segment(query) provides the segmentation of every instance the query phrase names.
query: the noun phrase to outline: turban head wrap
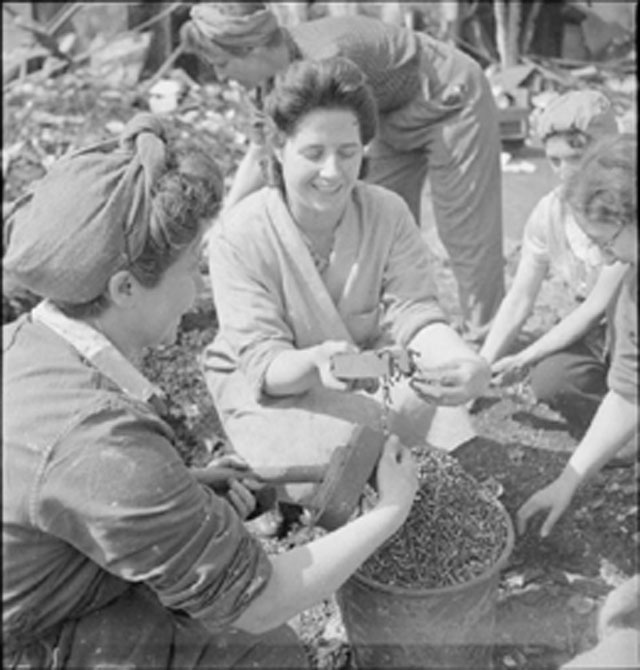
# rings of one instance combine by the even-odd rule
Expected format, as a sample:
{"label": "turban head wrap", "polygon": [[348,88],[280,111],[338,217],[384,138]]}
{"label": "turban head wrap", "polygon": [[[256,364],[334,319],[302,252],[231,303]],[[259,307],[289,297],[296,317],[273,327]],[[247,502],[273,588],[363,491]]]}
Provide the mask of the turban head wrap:
{"label": "turban head wrap", "polygon": [[617,134],[618,128],[612,104],[606,96],[599,91],[591,90],[569,91],[553,99],[539,116],[536,129],[539,138],[543,141],[552,134],[577,130],[582,132],[595,140],[607,135]]}
{"label": "turban head wrap", "polygon": [[240,49],[250,49],[262,46],[268,43],[280,28],[275,14],[267,8],[260,9],[252,13],[241,16],[234,16],[228,12],[228,3],[204,3],[193,6],[190,13],[191,23],[199,34],[207,40],[207,49],[214,57],[217,51],[220,58],[228,58],[228,54]]}
{"label": "turban head wrap", "polygon": [[140,255],[146,240],[151,213],[151,193],[154,183],[166,170],[166,130],[159,118],[147,113],[137,115],[126,126],[120,139],[81,149],[59,160],[8,215],[8,220],[4,222],[8,232],[8,246],[3,260],[4,270],[29,290],[43,297],[79,304],[90,301],[102,293],[113,273],[126,266]]}

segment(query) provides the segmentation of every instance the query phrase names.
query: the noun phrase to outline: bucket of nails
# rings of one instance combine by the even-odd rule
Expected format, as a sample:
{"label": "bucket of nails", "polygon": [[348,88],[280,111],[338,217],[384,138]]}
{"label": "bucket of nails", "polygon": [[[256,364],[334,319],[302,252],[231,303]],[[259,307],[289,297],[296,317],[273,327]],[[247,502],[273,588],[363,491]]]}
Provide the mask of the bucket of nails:
{"label": "bucket of nails", "polygon": [[491,667],[492,646],[499,578],[513,548],[514,532],[510,518],[494,492],[481,485],[463,469],[455,457],[438,449],[413,449],[420,468],[420,487],[406,523],[363,564],[338,592],[337,599],[358,668],[467,668],[477,670]]}

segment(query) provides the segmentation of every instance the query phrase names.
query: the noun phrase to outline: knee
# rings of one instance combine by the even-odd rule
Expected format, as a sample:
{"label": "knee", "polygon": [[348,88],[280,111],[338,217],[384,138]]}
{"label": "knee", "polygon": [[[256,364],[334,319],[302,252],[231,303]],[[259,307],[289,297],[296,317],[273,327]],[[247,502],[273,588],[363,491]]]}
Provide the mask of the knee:
{"label": "knee", "polygon": [[559,356],[551,356],[539,362],[531,371],[530,381],[532,390],[537,400],[545,403],[552,404],[560,398],[571,394],[572,385],[570,379],[570,371]]}
{"label": "knee", "polygon": [[552,405],[556,402],[561,402],[578,400],[590,403],[599,403],[606,392],[606,370],[604,365],[590,357],[576,354],[570,351],[564,351],[550,356],[542,360],[531,371],[531,383],[532,389],[537,399]]}

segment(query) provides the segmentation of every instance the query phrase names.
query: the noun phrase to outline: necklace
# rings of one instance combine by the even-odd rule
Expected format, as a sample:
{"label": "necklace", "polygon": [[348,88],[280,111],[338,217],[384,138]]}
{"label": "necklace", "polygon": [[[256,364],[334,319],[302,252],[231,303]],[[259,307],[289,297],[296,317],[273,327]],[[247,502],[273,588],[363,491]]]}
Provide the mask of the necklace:
{"label": "necklace", "polygon": [[334,244],[335,234],[332,232],[327,250],[323,253],[318,251],[311,239],[301,228],[300,230],[302,237],[309,251],[315,266],[319,273],[322,274],[326,271],[330,263],[330,259]]}

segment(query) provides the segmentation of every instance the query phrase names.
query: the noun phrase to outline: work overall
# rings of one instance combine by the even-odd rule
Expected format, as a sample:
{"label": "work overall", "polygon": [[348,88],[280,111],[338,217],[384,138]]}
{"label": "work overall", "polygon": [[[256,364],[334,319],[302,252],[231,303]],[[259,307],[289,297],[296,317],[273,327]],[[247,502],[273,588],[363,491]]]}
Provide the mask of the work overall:
{"label": "work overall", "polygon": [[264,636],[253,636],[233,628],[233,622],[265,585],[271,572],[270,562],[258,542],[250,536],[232,507],[209,489],[196,482],[171,444],[172,432],[155,410],[154,387],[102,335],[84,323],[66,318],[46,302],[4,329],[3,506],[3,667],[24,670],[122,668],[133,670],[221,668],[293,668],[308,667],[301,643],[291,628],[283,626]]}

